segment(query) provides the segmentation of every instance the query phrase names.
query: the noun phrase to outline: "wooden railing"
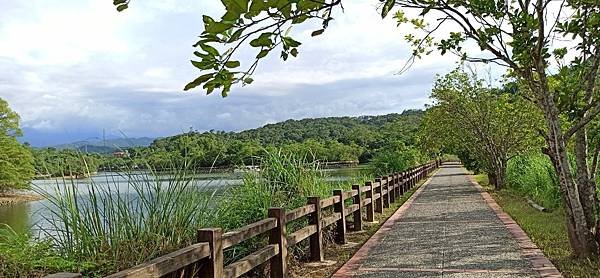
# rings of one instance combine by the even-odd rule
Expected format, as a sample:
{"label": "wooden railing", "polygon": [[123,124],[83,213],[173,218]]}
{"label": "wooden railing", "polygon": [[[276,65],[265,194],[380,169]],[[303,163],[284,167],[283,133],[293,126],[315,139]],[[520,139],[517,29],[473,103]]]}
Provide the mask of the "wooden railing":
{"label": "wooden railing", "polygon": [[[430,173],[441,165],[441,161],[434,161],[400,173],[396,173],[367,182],[363,186],[353,185],[350,191],[334,190],[333,196],[326,198],[308,197],[307,205],[288,211],[282,208],[269,208],[267,218],[232,231],[223,233],[221,229],[200,229],[197,234],[197,243],[129,269],[107,276],[111,278],[138,277],[203,277],[218,278],[223,277],[232,278],[240,276],[263,264],[268,263],[271,277],[288,277],[287,259],[289,248],[304,240],[308,240],[310,260],[315,262],[324,261],[323,229],[335,224],[334,241],[338,244],[345,244],[348,227],[347,217],[352,217],[352,231],[360,231],[363,227],[363,211],[367,222],[374,222],[375,213],[383,213],[383,209],[388,207],[398,198],[415,186],[419,180],[426,178]],[[224,250],[261,234],[268,234],[268,244],[256,251],[228,265],[224,264]],[[286,223],[298,220],[306,217],[308,225],[290,234],[286,234]],[[77,274],[62,273],[51,277],[81,277]],[[352,204],[346,205],[345,201],[352,199]]]}

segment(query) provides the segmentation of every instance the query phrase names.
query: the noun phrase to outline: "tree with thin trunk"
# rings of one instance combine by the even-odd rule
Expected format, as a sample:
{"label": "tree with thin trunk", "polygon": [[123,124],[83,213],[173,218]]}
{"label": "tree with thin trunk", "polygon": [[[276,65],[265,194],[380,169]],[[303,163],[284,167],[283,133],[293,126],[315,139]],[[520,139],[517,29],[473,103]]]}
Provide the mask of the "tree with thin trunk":
{"label": "tree with thin trunk", "polygon": [[440,147],[465,153],[478,160],[484,171],[488,174],[491,184],[497,189],[503,188],[505,184],[506,169],[508,160],[539,145],[539,137],[536,132],[536,128],[541,122],[541,116],[533,105],[525,100],[519,95],[485,85],[481,79],[460,70],[455,70],[448,74],[437,78],[430,97],[435,102],[428,109],[423,124],[423,140],[430,141],[427,145]]}

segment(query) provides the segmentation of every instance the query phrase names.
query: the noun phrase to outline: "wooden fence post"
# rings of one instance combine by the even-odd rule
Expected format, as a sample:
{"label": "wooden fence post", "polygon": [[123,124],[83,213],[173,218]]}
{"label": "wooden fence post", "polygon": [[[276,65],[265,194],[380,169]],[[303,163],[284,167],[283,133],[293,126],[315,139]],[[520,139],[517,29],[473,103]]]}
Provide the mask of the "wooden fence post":
{"label": "wooden fence post", "polygon": [[384,208],[389,208],[390,204],[390,192],[389,181],[388,176],[383,177],[383,178],[385,181],[385,189],[386,193],[385,195],[383,200]]}
{"label": "wooden fence post", "polygon": [[393,174],[388,176],[388,183],[389,199],[389,203],[391,204],[395,202],[395,182]]}
{"label": "wooden fence post", "polygon": [[383,195],[382,191],[381,178],[377,178],[376,180],[375,178],[375,184],[379,184],[378,185],[375,190],[375,192],[379,194],[379,199],[378,197],[375,201],[375,212],[382,213],[383,211]]}
{"label": "wooden fence post", "polygon": [[288,276],[287,261],[287,257],[288,249],[287,251],[286,228],[286,214],[284,208],[269,208],[268,213],[269,218],[277,218],[277,227],[271,230],[269,237],[269,244],[277,244],[279,248],[279,254],[274,257],[270,259],[270,278],[284,278]]}
{"label": "wooden fence post", "polygon": [[395,174],[394,172],[394,187],[395,189],[394,194],[396,197],[396,199],[401,198],[399,197],[403,194],[400,193],[400,175],[397,171]]}
{"label": "wooden fence post", "polygon": [[363,209],[362,202],[361,186],[359,185],[352,185],[352,190],[356,190],[358,193],[353,199],[353,204],[358,204],[358,210],[356,210],[353,214],[353,231],[360,231],[363,229],[362,224],[362,213]]}
{"label": "wooden fence post", "polygon": [[216,278],[223,277],[224,262],[223,261],[222,233],[222,231],[220,228],[215,228],[213,229],[201,229],[197,231],[197,242],[205,242],[209,243],[210,249],[211,254],[209,258],[209,262],[206,267],[203,267],[200,271],[199,276],[202,277]]}
{"label": "wooden fence post", "polygon": [[340,200],[339,202],[334,204],[334,212],[340,213],[340,218],[336,224],[336,229],[335,242],[338,244],[346,244],[346,216],[344,204],[343,193],[342,189],[337,189],[333,191],[333,196],[339,196]]}
{"label": "wooden fence post", "polygon": [[406,179],[406,171],[404,171],[400,173],[401,192],[401,195],[404,195],[407,190],[406,189],[407,184]]}
{"label": "wooden fence post", "polygon": [[323,235],[321,219],[321,206],[320,197],[308,197],[308,204],[312,204],[315,208],[315,212],[314,212],[308,216],[309,225],[315,225],[316,229],[315,234],[311,235],[309,239],[310,260],[314,262],[320,262],[324,261],[323,239]]}
{"label": "wooden fence post", "polygon": [[369,182],[365,182],[365,186],[371,187],[370,188],[370,189],[366,191],[366,198],[370,198],[371,202],[366,206],[366,221],[371,223],[374,222],[374,204],[375,200],[373,198],[374,193],[373,184],[372,182],[368,181]]}

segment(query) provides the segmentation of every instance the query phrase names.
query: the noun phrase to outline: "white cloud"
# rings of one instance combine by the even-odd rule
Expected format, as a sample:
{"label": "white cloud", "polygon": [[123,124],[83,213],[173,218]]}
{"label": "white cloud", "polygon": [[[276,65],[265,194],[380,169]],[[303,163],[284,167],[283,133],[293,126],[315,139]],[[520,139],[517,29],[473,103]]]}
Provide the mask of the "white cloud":
{"label": "white cloud", "polygon": [[[223,99],[219,95],[204,96],[202,92],[182,93],[182,87],[198,73],[188,62],[193,50],[192,46],[201,30],[201,14],[207,13],[217,17],[222,14],[220,1],[169,0],[165,1],[133,1],[130,9],[118,14],[109,1],[87,0],[34,0],[0,2],[0,72],[0,97],[5,98],[21,116],[27,139],[38,145],[99,135],[104,128],[111,134],[125,133],[129,136],[163,136],[185,131],[192,127],[199,130],[219,129],[238,130],[292,118],[390,113],[424,106],[435,73],[442,73],[455,66],[453,57],[432,57],[418,63],[407,73],[401,76],[393,75],[404,65],[409,53],[401,32],[391,19],[381,20],[373,0],[347,1],[344,14],[339,14],[322,36],[310,38],[310,32],[320,27],[317,23],[297,29],[294,34],[303,42],[299,57],[283,62],[275,55],[262,62],[252,86],[234,88],[229,98]],[[244,58],[256,54],[244,49]]]}

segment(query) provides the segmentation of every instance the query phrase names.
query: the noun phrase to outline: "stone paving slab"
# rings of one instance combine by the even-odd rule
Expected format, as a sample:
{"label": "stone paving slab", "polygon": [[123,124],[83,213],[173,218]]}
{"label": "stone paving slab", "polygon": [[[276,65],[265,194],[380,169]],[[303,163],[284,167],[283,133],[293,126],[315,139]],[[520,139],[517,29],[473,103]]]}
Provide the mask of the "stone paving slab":
{"label": "stone paving slab", "polygon": [[[490,197],[471,181],[465,169],[458,163],[445,163],[440,170],[421,187],[398,212],[385,223],[387,228],[364,245],[354,257],[332,277],[444,277],[463,278],[546,277],[561,277],[556,270],[550,275],[543,274],[535,260],[545,259],[539,250],[528,239],[510,217],[502,213]],[[535,254],[536,258],[532,258],[531,254]],[[546,259],[544,267],[549,263]]]}

